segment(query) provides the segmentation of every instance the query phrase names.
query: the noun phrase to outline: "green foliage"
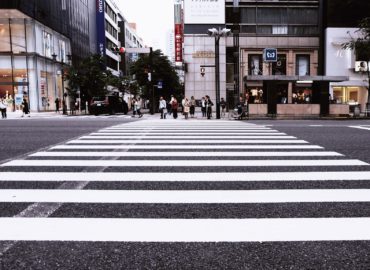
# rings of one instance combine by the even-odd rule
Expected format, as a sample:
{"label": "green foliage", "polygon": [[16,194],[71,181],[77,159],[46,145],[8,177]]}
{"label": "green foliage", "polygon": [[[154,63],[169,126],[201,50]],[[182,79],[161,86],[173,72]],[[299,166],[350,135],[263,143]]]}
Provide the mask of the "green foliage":
{"label": "green foliage", "polygon": [[77,66],[72,66],[66,70],[65,80],[69,82],[68,94],[71,96],[75,96],[78,89],[80,89],[81,93],[85,98],[85,100],[89,100],[92,96],[101,96],[106,94],[107,90],[107,86],[114,82],[116,77],[112,75],[112,74],[109,70],[105,70],[104,62],[103,58],[99,55],[93,55],[86,58]]}
{"label": "green foliage", "polygon": [[342,48],[347,49],[354,50],[356,54],[358,59],[362,61],[370,61],[370,17],[369,17],[362,19],[359,23],[359,30],[356,31],[356,33],[359,33],[359,37],[355,38],[351,36],[351,40],[349,42],[342,44]]}
{"label": "green foliage", "polygon": [[[367,17],[362,19],[359,23],[359,28],[356,32],[360,34],[358,38],[353,38],[351,35],[351,39],[349,42],[342,44],[342,49],[347,49],[354,50],[356,54],[358,60],[363,61],[369,62],[370,60],[370,17]],[[367,85],[368,93],[368,103],[370,103],[370,71],[369,68],[367,72],[368,82],[368,87]]]}
{"label": "green foliage", "polygon": [[[139,59],[131,67],[131,73],[136,75],[136,79],[138,84],[142,87],[142,95],[146,97],[146,98],[150,98],[150,89],[147,87],[151,87],[152,84],[156,85],[159,80],[163,81],[163,88],[159,89],[155,88],[155,99],[157,100],[159,96],[163,96],[168,99],[171,94],[178,96],[182,94],[182,88],[179,82],[178,76],[175,70],[171,65],[167,57],[162,54],[161,50],[157,50],[152,52],[152,66],[150,66],[150,55],[141,55]],[[148,72],[152,69],[152,79],[150,84],[148,81]]]}

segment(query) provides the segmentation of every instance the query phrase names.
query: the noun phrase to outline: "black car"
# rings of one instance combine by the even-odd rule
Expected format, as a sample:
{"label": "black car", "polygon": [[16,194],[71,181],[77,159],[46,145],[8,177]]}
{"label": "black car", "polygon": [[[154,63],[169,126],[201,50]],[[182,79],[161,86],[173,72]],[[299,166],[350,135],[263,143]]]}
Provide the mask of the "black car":
{"label": "black car", "polygon": [[124,101],[123,97],[121,97],[117,95],[106,95],[108,96],[93,97],[90,103],[90,105],[89,110],[90,114],[98,115],[99,114],[109,114],[122,113],[127,114],[128,112],[128,106],[126,102]]}

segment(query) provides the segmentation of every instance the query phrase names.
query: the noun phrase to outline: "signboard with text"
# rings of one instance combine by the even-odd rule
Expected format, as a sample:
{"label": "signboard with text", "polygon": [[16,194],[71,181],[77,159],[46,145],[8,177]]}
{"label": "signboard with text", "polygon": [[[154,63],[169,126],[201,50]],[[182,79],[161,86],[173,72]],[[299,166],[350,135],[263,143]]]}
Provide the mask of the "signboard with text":
{"label": "signboard with text", "polygon": [[217,0],[184,0],[184,23],[187,24],[225,24],[225,1]]}
{"label": "signboard with text", "polygon": [[105,4],[105,0],[96,0],[96,16],[97,36],[97,46],[98,54],[102,56],[103,57],[105,57],[106,53],[106,46],[105,25],[105,7],[104,9]]}

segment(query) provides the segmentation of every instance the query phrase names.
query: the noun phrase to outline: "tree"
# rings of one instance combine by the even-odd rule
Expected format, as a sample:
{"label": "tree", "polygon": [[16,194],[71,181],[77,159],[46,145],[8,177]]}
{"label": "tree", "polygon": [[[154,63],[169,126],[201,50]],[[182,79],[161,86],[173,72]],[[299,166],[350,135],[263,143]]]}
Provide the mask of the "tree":
{"label": "tree", "polygon": [[142,93],[146,98],[150,99],[150,89],[148,89],[148,72],[151,71],[151,80],[152,84],[156,85],[159,81],[163,81],[163,88],[159,89],[155,88],[155,100],[158,100],[159,96],[163,96],[168,99],[171,94],[176,95],[182,95],[182,90],[177,73],[166,56],[164,56],[160,49],[152,52],[152,65],[150,68],[150,62],[149,55],[141,55],[139,59],[131,67],[131,73],[136,75],[136,79],[138,84],[142,87]]}
{"label": "tree", "polygon": [[[343,49],[348,49],[352,50],[356,53],[357,59],[361,60],[362,61],[366,61],[368,64],[370,61],[370,17],[366,17],[359,22],[359,29],[355,32],[359,34],[359,36],[355,38],[351,36],[351,40],[349,42],[342,44]],[[368,96],[367,107],[369,110],[370,104],[370,68],[369,66],[367,70],[367,74],[368,86],[367,84]]]}
{"label": "tree", "polygon": [[115,82],[116,78],[110,71],[106,69],[103,58],[99,55],[93,55],[84,59],[78,66],[73,66],[67,69],[66,73],[65,80],[69,82],[69,86],[67,89],[69,96],[76,97],[77,90],[80,90],[83,97],[85,97],[85,100],[90,100],[94,96],[102,96],[106,95],[107,91],[107,86],[111,85]]}

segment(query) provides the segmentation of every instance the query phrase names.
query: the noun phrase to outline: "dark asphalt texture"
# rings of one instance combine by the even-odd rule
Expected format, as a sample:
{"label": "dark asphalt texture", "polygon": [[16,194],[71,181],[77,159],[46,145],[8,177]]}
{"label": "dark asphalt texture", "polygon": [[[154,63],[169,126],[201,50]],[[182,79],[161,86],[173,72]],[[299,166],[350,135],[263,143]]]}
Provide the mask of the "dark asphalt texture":
{"label": "dark asphalt texture", "polygon": [[[73,242],[16,242],[10,249],[0,256],[0,269],[114,269],[252,269],[370,269],[370,241],[337,241],[335,242],[277,242],[255,243],[115,243]],[[52,214],[50,217],[153,218],[260,218],[317,217],[370,217],[370,203],[352,203],[306,203],[252,204],[195,204],[65,204]],[[0,122],[2,141],[0,148],[0,162],[26,157],[26,155],[98,130],[102,128],[131,121],[126,119],[62,120],[8,121]],[[370,121],[362,120],[348,121],[290,120],[249,121],[258,125],[272,125],[271,128],[309,142],[309,144],[323,146],[323,151],[337,151],[346,157],[333,157],[329,159],[358,159],[370,163],[370,131],[347,127],[353,125],[370,125]],[[227,182],[172,182],[170,178],[167,182],[90,182],[84,189],[170,190],[240,190],[273,189],[349,189],[370,188],[370,181],[349,181]],[[150,167],[146,168],[128,167],[121,168],[45,167],[13,167],[0,168],[0,172],[5,171],[26,171],[31,173],[36,171],[67,172],[99,171],[110,172],[242,172],[324,171],[370,170],[367,166],[343,167],[241,167],[202,168],[184,167],[174,168],[168,167],[162,168]],[[0,182],[0,189],[52,189],[59,188],[63,182]],[[11,217],[25,209],[30,204],[20,203],[0,203],[0,217]],[[164,157],[154,159],[180,159],[178,158]],[[241,158],[247,160],[256,158]],[[289,162],[290,158],[284,158]]]}

